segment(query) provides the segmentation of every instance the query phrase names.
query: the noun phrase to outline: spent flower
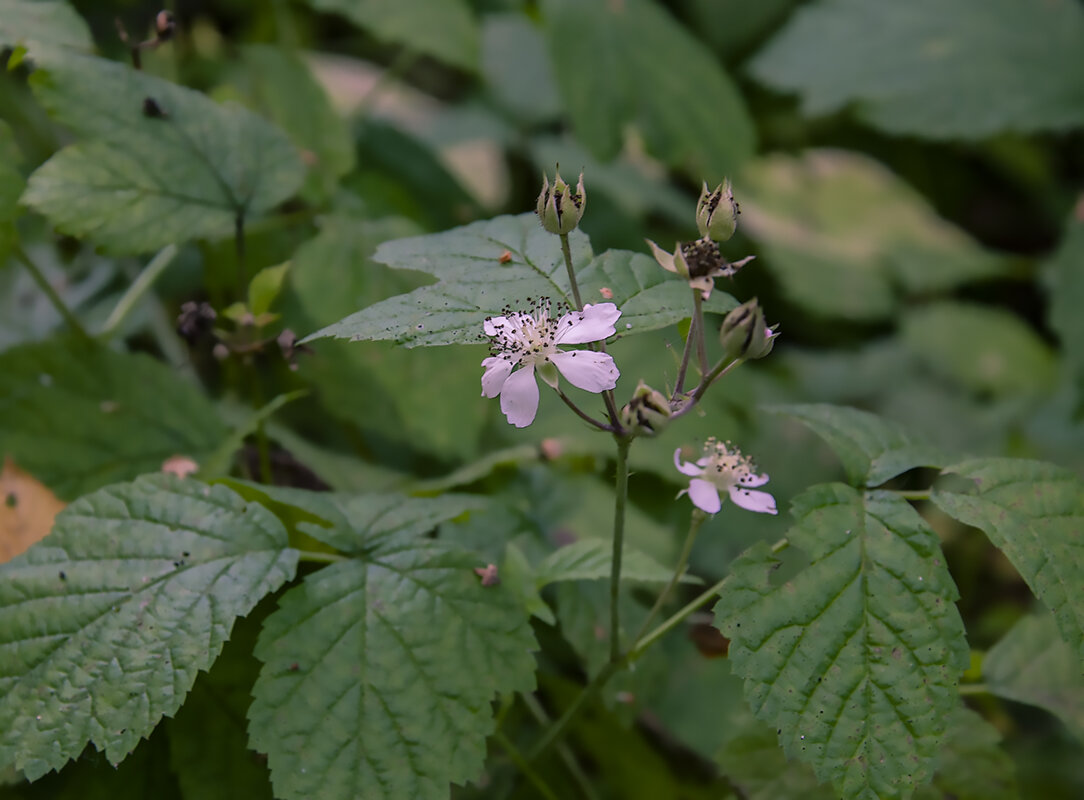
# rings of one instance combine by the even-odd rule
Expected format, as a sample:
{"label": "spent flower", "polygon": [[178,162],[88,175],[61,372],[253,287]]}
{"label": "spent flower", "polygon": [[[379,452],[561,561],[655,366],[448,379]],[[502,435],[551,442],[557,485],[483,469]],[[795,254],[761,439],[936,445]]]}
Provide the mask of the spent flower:
{"label": "spent flower", "polygon": [[597,393],[615,388],[620,374],[610,355],[589,350],[560,350],[558,345],[582,344],[604,340],[615,333],[614,324],[622,313],[614,303],[586,304],[582,311],[570,311],[557,318],[551,315],[551,301],[543,298],[528,312],[506,310],[502,315],[486,318],[483,332],[493,340],[491,355],[481,362],[485,370],[481,380],[483,397],[501,397],[501,409],[510,423],[517,427],[526,427],[534,420],[539,402],[539,390],[535,378],[536,367],[541,379],[554,388],[558,388],[558,373],[579,389]]}
{"label": "spent flower", "polygon": [[687,280],[691,288],[700,292],[703,300],[707,301],[714,287],[714,279],[720,276],[731,277],[755,257],[749,256],[734,262],[727,261],[721,254],[718,244],[706,237],[694,241],[676,245],[674,253],[669,253],[650,240],[646,240],[657,262],[665,269],[678,275]]}
{"label": "spent flower", "polygon": [[754,490],[770,481],[768,474],[758,474],[754,462],[729,443],[710,438],[705,444],[702,457],[695,462],[682,462],[680,448],[674,452],[674,463],[679,472],[691,478],[688,487],[680,492],[678,496],[687,493],[695,506],[705,512],[713,514],[718,512],[723,504],[721,495],[725,491],[736,505],[748,510],[761,513],[776,514],[777,510],[773,496],[766,492]]}

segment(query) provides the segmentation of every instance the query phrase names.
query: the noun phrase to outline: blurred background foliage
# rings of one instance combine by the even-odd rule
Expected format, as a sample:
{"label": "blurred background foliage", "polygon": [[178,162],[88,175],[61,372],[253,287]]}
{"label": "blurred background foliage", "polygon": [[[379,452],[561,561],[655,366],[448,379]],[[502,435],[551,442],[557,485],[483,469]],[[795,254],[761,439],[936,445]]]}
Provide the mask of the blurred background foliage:
{"label": "blurred background foliage", "polygon": [[[694,415],[633,449],[631,544],[666,563],[673,562],[687,512],[670,459],[674,449],[714,434],[756,455],[782,508],[805,485],[843,474],[831,452],[799,424],[759,410],[779,402],[831,402],[873,410],[960,454],[1040,458],[1084,471],[1084,8],[1077,0],[912,0],[762,0],[542,0],[218,0],[174,3],[176,39],[142,57],[144,71],[248,107],[276,124],[302,152],[307,174],[297,195],[248,225],[243,266],[230,238],[184,242],[150,298],[125,320],[122,339],[206,388],[185,413],[236,422],[252,400],[306,388],[309,396],[285,406],[268,426],[276,481],[314,488],[449,487],[486,491],[500,502],[486,515],[442,529],[500,560],[509,541],[527,549],[609,530],[609,439],[584,433],[555,399],[544,396],[537,423],[522,432],[505,424],[495,403],[478,398],[482,346],[406,350],[382,343],[317,342],[292,371],[275,348],[220,362],[206,339],[190,348],[173,330],[182,303],[205,300],[222,312],[259,269],[291,261],[269,336],[286,327],[303,336],[365,306],[428,281],[370,260],[379,242],[533,208],[543,169],[585,170],[589,204],[582,224],[596,251],[694,239],[693,209],[700,186],[730,176],[743,214],[726,256],[758,255],[725,289],[743,300],[756,295],[782,333],[770,358],[742,367]],[[606,797],[814,796],[808,773],[783,765],[770,733],[751,720],[711,636],[694,626],[617,683],[573,733]],[[1030,659],[1057,639],[1029,615],[1030,594],[1009,565],[979,534],[927,511],[944,542],[977,660],[985,649],[1004,682],[1031,668],[1027,682],[1057,686],[1064,702],[976,697],[972,704],[1004,738],[1024,797],[1084,797],[1080,734],[1084,727],[1084,687],[1078,671]],[[64,324],[9,253],[15,238],[88,328],[96,329],[149,255],[104,256],[92,232],[85,240],[56,234],[41,215],[0,212],[0,350],[49,338]],[[0,209],[13,208],[27,177],[72,138],[30,93],[27,63],[0,72]],[[543,689],[558,699],[599,648],[590,621],[603,602],[601,587],[580,582],[555,594],[563,634],[541,623]],[[788,521],[725,511],[706,525],[692,560],[696,574],[713,580],[749,542],[782,536]],[[622,398],[641,377],[661,387],[674,377],[682,339],[670,330],[615,343]],[[129,0],[81,0],[72,4],[89,26],[99,55],[126,61],[116,21],[140,39],[159,7]],[[531,791],[497,751],[487,780],[456,795],[528,797]],[[184,762],[155,736],[121,772]],[[38,790],[66,798],[81,782],[67,775]],[[961,798],[1014,796],[967,780]],[[33,473],[61,495],[71,487],[43,464]],[[220,421],[187,433],[213,447]],[[916,470],[895,487],[920,489],[930,476]],[[257,474],[251,444],[236,469]],[[243,672],[229,653],[213,673]],[[15,54],[0,17],[0,51]]]}

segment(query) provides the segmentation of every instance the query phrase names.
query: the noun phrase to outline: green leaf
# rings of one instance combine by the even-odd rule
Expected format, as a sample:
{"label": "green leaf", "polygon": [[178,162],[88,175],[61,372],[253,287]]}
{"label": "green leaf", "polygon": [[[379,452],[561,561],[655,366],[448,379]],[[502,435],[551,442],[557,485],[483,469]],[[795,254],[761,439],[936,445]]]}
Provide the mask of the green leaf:
{"label": "green leaf", "polygon": [[[392,340],[409,347],[481,342],[484,318],[501,313],[503,307],[529,309],[528,298],[545,296],[571,305],[567,275],[558,238],[542,230],[533,213],[478,222],[446,232],[383,243],[373,258],[393,268],[420,270],[439,278],[441,282],[374,304],[308,336],[305,341],[329,336],[359,340]],[[613,249],[593,258],[587,237],[575,231],[569,241],[584,302],[603,302],[602,288],[606,288],[623,313],[617,327],[622,336],[660,328],[690,315],[688,283],[666,273],[650,256]],[[705,307],[710,312],[724,313],[737,305],[735,299],[717,290]],[[511,260],[500,261],[506,251]]]}
{"label": "green leaf", "polygon": [[546,31],[558,86],[578,139],[598,158],[609,161],[619,152],[627,124],[636,125],[652,154],[696,180],[719,181],[754,154],[755,131],[742,97],[711,52],[654,1],[628,0],[619,4],[600,0],[553,0],[545,4]]}
{"label": "green leaf", "polygon": [[805,800],[835,800],[836,795],[829,786],[819,784],[810,767],[802,762],[787,759],[778,744],[777,737],[770,727],[762,723],[755,723],[727,742],[715,756],[732,786],[740,790],[745,800],[778,800],[782,798],[801,798]]}
{"label": "green leaf", "polygon": [[797,524],[788,532],[788,541],[808,554],[811,562],[782,585],[771,576],[781,563],[765,543],[757,544],[736,560],[716,610],[717,627],[731,640],[729,655],[734,671],[745,679],[745,694],[756,716],[776,727],[786,754],[811,764],[819,780],[830,780],[841,795],[862,800],[902,796],[930,780],[949,714],[958,706],[957,679],[969,661],[963,625],[953,602],[959,597],[945,565],[936,534],[905,501],[888,492],[860,491],[838,484],[814,486],[792,501]]}
{"label": "green leaf", "polygon": [[0,0],[0,50],[8,47],[34,50],[41,45],[89,50],[94,46],[87,23],[65,2],[53,2],[49,0]]}
{"label": "green leaf", "polygon": [[974,392],[1001,395],[1039,393],[1051,389],[1057,377],[1057,366],[1054,355],[1038,335],[1016,315],[1004,310],[969,304],[944,301],[910,311],[903,317],[902,334],[904,343],[937,374]]}
{"label": "green leaf", "polygon": [[1051,464],[1020,459],[989,458],[966,461],[944,470],[975,482],[973,493],[964,493],[935,489],[931,499],[943,511],[961,522],[982,529],[994,545],[1003,552],[1038,598],[1054,615],[1061,634],[1080,659],[1084,661],[1084,594],[1079,590],[1084,584],[1084,546],[1080,534],[1084,521],[1084,484],[1073,472]]}
{"label": "green leaf", "polygon": [[1038,5],[1028,0],[959,0],[947,5],[937,0],[915,0],[903,4],[886,0],[828,0],[799,9],[787,25],[751,63],[752,76],[777,89],[801,93],[805,113],[822,116],[854,103],[859,116],[870,124],[888,132],[913,134],[933,138],[982,138],[1004,131],[1025,132],[1068,129],[1084,124],[1084,13],[1077,2],[1058,0]]}
{"label": "green leaf", "polygon": [[91,742],[116,765],[166,716],[175,714],[200,670],[208,669],[221,650],[236,617],[246,615],[261,598],[294,576],[297,553],[286,548],[286,531],[262,506],[248,505],[229,489],[158,476],[102,489],[73,503],[58,516],[52,534],[26,553],[0,568],[0,767],[13,763],[32,780],[78,756]]}
{"label": "green leaf", "polygon": [[[201,94],[120,64],[90,57],[49,51],[37,59],[38,70],[31,78],[35,93],[52,115],[81,135],[84,141],[61,150],[32,175],[22,201],[43,214],[63,233],[89,237],[111,252],[128,254],[156,250],[170,243],[231,234],[237,218],[258,216],[290,197],[301,184],[306,172],[297,151],[283,133],[262,118],[239,106],[217,104]],[[151,98],[163,115],[146,114],[145,101]]]}
{"label": "green leaf", "polygon": [[1069,219],[1062,242],[1054,256],[1045,265],[1043,276],[1049,306],[1048,317],[1050,326],[1060,339],[1066,366],[1077,387],[1078,407],[1084,406],[1084,315],[1079,314],[1079,309],[1084,306],[1084,271],[1081,267],[1084,262],[1084,216],[1077,215]]}
{"label": "green leaf", "polygon": [[248,309],[251,314],[258,317],[268,311],[280,292],[287,272],[292,264],[288,261],[279,265],[265,268],[259,271],[251,280],[248,287]]}
{"label": "green leaf", "polygon": [[483,21],[481,52],[483,68],[482,72],[495,99],[522,121],[533,123],[544,122],[556,118],[561,112],[561,105],[550,60],[541,32],[525,15],[516,13],[487,14]]}
{"label": "green leaf", "polygon": [[859,409],[825,404],[797,404],[789,405],[766,406],[765,410],[790,417],[803,423],[828,443],[843,463],[848,479],[853,485],[874,487],[910,469],[921,466],[942,466],[948,459],[938,448],[907,430],[904,426]]}
{"label": "green leaf", "polygon": [[330,197],[336,189],[339,178],[351,171],[355,164],[354,146],[346,120],[334,109],[323,87],[317,82],[308,66],[296,53],[282,48],[265,45],[248,45],[242,51],[242,59],[247,69],[243,76],[247,90],[258,110],[262,111],[289,136],[291,140],[312,161],[312,171],[306,185],[319,190],[318,197]]}
{"label": "green leaf", "polygon": [[764,262],[790,300],[819,315],[867,321],[889,318],[903,296],[924,295],[1002,273],[1005,265],[959,230],[940,218],[920,195],[874,160],[846,151],[811,150],[799,158],[783,155],[766,156],[750,164],[735,183],[735,193],[741,204],[740,228],[764,246]]}
{"label": "green leaf", "polygon": [[450,784],[476,779],[485,759],[485,739],[494,729],[489,706],[495,694],[534,688],[533,638],[519,597],[502,585],[483,587],[472,569],[480,565],[477,557],[430,540],[383,539],[364,559],[338,563],[317,572],[282,597],[279,610],[267,620],[255,653],[264,662],[249,713],[252,746],[268,754],[276,796],[289,800],[312,797],[447,798]]}
{"label": "green leaf", "polygon": [[106,485],[160,470],[164,461],[173,456],[186,456],[200,463],[214,451],[226,432],[210,402],[192,385],[167,366],[141,354],[125,354],[75,340],[57,339],[18,347],[0,354],[0,453],[9,455],[63,499],[70,499]]}
{"label": "green leaf", "polygon": [[469,6],[464,0],[308,0],[309,4],[318,10],[342,15],[383,41],[402,44],[405,49],[415,51],[467,70],[474,71],[478,63],[479,35],[477,25]]}
{"label": "green leaf", "polygon": [[[611,573],[612,543],[597,539],[583,539],[557,549],[543,560],[536,568],[535,577],[539,588],[551,583],[564,581],[608,579]],[[622,580],[655,583],[665,583],[673,576],[673,570],[664,566],[642,552],[626,547],[622,561]],[[687,582],[701,582],[696,577],[686,575],[683,580]]]}
{"label": "green leaf", "polygon": [[945,740],[940,750],[938,770],[931,785],[918,788],[913,800],[1016,800],[1019,796],[1013,760],[998,746],[1002,736],[995,727],[974,711],[961,706],[951,714]]}
{"label": "green leaf", "polygon": [[6,122],[0,119],[0,267],[6,262],[11,247],[18,238],[14,223],[21,211],[18,201],[25,187],[25,182],[21,172],[15,166],[20,159],[20,153],[11,128]]}

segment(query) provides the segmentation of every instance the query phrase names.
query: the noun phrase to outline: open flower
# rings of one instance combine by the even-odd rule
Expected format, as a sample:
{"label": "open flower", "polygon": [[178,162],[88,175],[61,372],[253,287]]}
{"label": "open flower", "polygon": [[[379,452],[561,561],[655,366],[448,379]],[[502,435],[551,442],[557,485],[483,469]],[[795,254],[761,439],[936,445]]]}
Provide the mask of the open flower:
{"label": "open flower", "polygon": [[721,254],[718,244],[706,237],[704,238],[682,244],[678,244],[672,254],[663,250],[651,240],[646,240],[657,262],[666,270],[677,274],[686,279],[692,289],[700,291],[702,299],[707,301],[714,287],[714,278],[720,276],[732,277],[755,256],[749,256],[734,262],[728,262]]}
{"label": "open flower", "polygon": [[703,456],[694,463],[681,461],[679,448],[674,454],[675,467],[682,473],[692,478],[687,489],[683,490],[678,496],[687,493],[695,506],[708,513],[717,513],[722,506],[721,492],[726,491],[735,504],[750,511],[773,514],[778,513],[773,495],[753,488],[766,484],[769,480],[768,474],[757,474],[752,460],[728,443],[719,442],[713,438],[706,441]]}
{"label": "open flower", "polygon": [[586,304],[582,311],[570,311],[556,319],[550,316],[551,304],[547,298],[538,302],[533,312],[506,311],[502,315],[485,319],[483,332],[494,340],[490,356],[483,360],[482,395],[491,398],[500,395],[502,411],[510,423],[518,427],[526,427],[535,419],[540,394],[535,379],[535,367],[542,379],[555,389],[558,385],[558,372],[576,387],[597,393],[614,388],[620,374],[609,354],[585,350],[559,350],[558,345],[582,344],[603,340],[615,333],[614,324],[622,312],[612,303]]}

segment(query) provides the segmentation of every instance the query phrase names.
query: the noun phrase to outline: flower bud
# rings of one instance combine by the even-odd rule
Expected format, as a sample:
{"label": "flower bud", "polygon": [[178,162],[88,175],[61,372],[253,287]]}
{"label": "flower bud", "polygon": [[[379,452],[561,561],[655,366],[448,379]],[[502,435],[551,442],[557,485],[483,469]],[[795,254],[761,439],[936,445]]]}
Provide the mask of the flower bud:
{"label": "flower bud", "polygon": [[628,404],[621,409],[621,423],[627,430],[638,435],[653,436],[660,432],[667,424],[671,415],[670,404],[664,395],[641,381]]}
{"label": "flower bud", "polygon": [[584,213],[586,198],[582,171],[580,174],[578,184],[575,188],[563,181],[557,170],[553,186],[549,184],[548,177],[544,174],[544,183],[536,204],[536,212],[544,229],[551,233],[565,235],[576,229]]}
{"label": "flower bud", "polygon": [[172,12],[168,10],[162,10],[157,15],[155,21],[155,30],[158,41],[163,42],[167,41],[172,38],[175,32],[175,20]]}
{"label": "flower bud", "polygon": [[728,359],[755,359],[764,357],[770,353],[774,344],[774,338],[778,335],[774,328],[769,328],[766,324],[763,312],[755,298],[729,312],[722,324],[720,332],[720,341]]}
{"label": "flower bud", "polygon": [[739,208],[733,197],[730,180],[728,178],[713,191],[709,192],[706,182],[704,183],[697,207],[696,218],[698,229],[701,236],[720,242],[730,240],[736,229]]}

